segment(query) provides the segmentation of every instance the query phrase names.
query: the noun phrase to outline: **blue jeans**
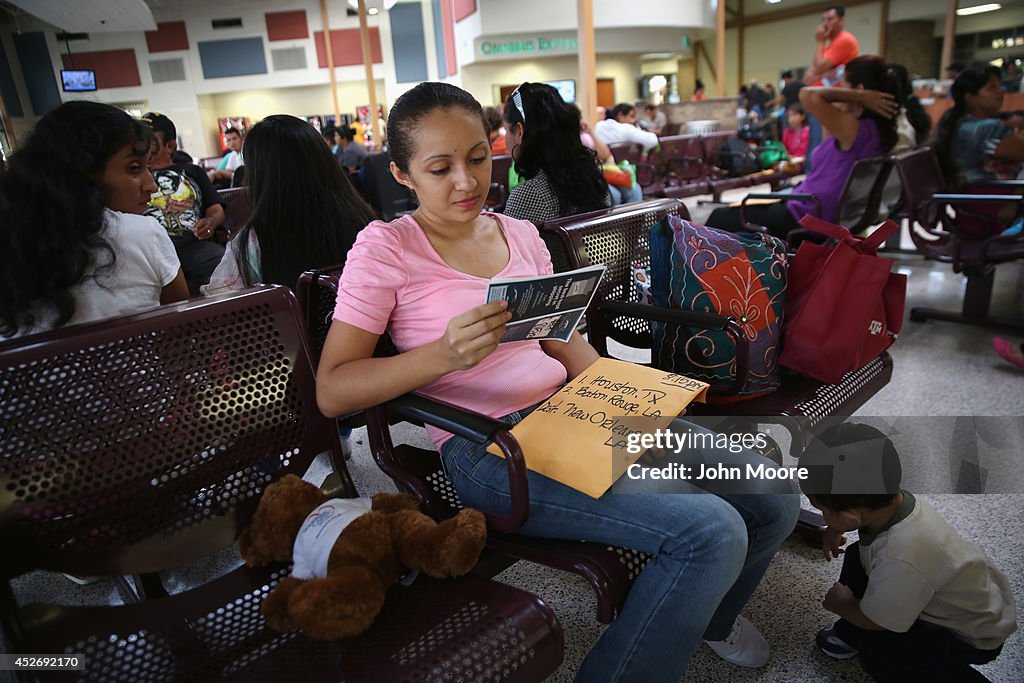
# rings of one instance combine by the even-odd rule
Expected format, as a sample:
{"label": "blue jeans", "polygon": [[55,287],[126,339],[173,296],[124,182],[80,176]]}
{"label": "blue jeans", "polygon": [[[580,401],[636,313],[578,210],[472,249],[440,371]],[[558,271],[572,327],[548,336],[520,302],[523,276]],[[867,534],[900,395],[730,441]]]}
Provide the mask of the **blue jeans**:
{"label": "blue jeans", "polygon": [[630,188],[624,188],[608,184],[609,192],[611,196],[611,206],[617,206],[626,203],[641,201],[643,197],[642,189],[637,182]]}
{"label": "blue jeans", "polygon": [[[633,548],[653,557],[635,580],[622,611],[590,651],[577,674],[578,681],[680,681],[701,638],[718,641],[728,637],[733,622],[754,591],[778,547],[794,528],[800,504],[791,482],[758,482],[756,494],[712,494],[690,483],[674,482],[671,490],[691,493],[606,493],[598,500],[531,471],[529,475],[530,517],[519,533],[535,536],[583,540]],[[453,437],[442,446],[442,461],[464,504],[485,512],[503,513],[509,509],[508,476],[505,461],[466,439]],[[687,452],[684,460],[690,465],[697,459],[735,465],[751,462],[775,464],[748,450],[733,455],[726,450],[709,449],[704,453]],[[530,408],[502,419],[518,423]],[[688,424],[677,419],[676,427]]]}

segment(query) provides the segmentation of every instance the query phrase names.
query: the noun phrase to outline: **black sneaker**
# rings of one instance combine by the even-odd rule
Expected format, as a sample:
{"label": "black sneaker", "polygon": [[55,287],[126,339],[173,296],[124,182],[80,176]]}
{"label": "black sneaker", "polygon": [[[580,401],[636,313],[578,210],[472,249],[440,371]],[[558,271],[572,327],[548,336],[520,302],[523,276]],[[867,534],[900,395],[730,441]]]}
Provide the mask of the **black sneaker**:
{"label": "black sneaker", "polygon": [[834,628],[831,627],[820,630],[816,636],[816,643],[820,650],[826,655],[832,658],[842,660],[852,658],[858,655],[858,651],[842,640],[835,632]]}

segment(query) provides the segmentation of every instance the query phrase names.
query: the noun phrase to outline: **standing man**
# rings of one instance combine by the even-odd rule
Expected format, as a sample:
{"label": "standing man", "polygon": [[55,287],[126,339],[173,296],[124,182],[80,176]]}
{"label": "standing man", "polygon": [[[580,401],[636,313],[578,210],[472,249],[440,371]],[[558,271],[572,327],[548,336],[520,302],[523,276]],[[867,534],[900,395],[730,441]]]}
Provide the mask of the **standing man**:
{"label": "standing man", "polygon": [[203,169],[193,164],[175,164],[171,156],[177,148],[176,127],[168,117],[157,113],[148,113],[143,118],[154,129],[148,166],[155,179],[158,189],[152,196],[146,215],[155,217],[167,231],[174,246],[191,291],[196,292],[199,286],[207,283],[224,254],[224,247],[211,240],[216,229],[225,223],[224,207],[218,200],[217,193]]}
{"label": "standing man", "polygon": [[779,96],[782,100],[776,103],[784,110],[790,105],[799,102],[799,91],[803,88],[803,83],[795,79],[792,70],[785,70],[781,75],[783,85]]}
{"label": "standing man", "polygon": [[[815,33],[815,49],[811,65],[804,75],[804,84],[816,86],[832,86],[843,79],[846,64],[859,55],[859,46],[855,36],[844,30],[845,20],[845,8],[841,5],[831,5],[822,13],[822,21]],[[805,171],[810,173],[812,162],[812,152],[822,139],[822,124],[814,117],[808,114],[808,122],[810,127],[807,157],[805,163]]]}
{"label": "standing man", "polygon": [[243,139],[239,131],[232,126],[225,131],[224,139],[229,151],[223,158],[216,169],[208,171],[208,177],[216,186],[229,187],[235,170],[244,164],[242,149]]}
{"label": "standing man", "polygon": [[813,60],[804,77],[804,83],[808,85],[833,85],[842,79],[845,65],[860,54],[858,40],[850,33],[844,30],[845,22],[845,8],[841,5],[832,5],[823,12],[822,21],[815,33],[815,48]]}
{"label": "standing man", "polygon": [[799,103],[799,92],[804,86],[803,82],[795,79],[792,70],[787,70],[782,72],[781,77],[782,81],[781,90],[778,95],[768,102],[768,107],[778,107],[775,114],[780,140],[786,127],[786,113],[790,104]]}

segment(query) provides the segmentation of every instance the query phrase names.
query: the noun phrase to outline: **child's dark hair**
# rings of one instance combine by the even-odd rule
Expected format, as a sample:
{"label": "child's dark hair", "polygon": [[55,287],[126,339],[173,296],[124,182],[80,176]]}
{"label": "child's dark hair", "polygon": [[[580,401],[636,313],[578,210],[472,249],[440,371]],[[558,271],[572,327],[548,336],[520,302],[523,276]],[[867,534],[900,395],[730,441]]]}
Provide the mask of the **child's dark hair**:
{"label": "child's dark hair", "polygon": [[488,106],[483,108],[484,118],[487,124],[487,129],[488,135],[494,134],[501,128],[502,122],[502,116],[501,111],[496,107],[492,106]]}
{"label": "child's dark hair", "polygon": [[392,160],[401,171],[408,173],[410,162],[415,152],[416,146],[413,138],[420,121],[437,109],[446,110],[460,108],[480,118],[485,135],[488,130],[481,105],[469,92],[450,84],[441,82],[423,82],[400,96],[391,108],[387,125],[387,136]]}
{"label": "child's dark hair", "polygon": [[792,102],[786,106],[786,112],[791,112],[789,111],[795,112],[806,118],[807,114],[805,109],[800,102]]}
{"label": "child's dark hair", "polygon": [[[854,508],[880,509],[891,503],[899,493],[902,471],[899,456],[892,441],[883,433],[870,425],[855,423],[845,423],[831,427],[813,440],[800,459],[800,466],[807,468],[808,477],[800,481],[801,489],[815,504],[837,512]],[[836,493],[836,489],[849,492]]]}
{"label": "child's dark hair", "polygon": [[635,105],[625,102],[620,102],[606,112],[607,118],[615,121],[619,115],[627,116],[634,112],[636,108]]}
{"label": "child's dark hair", "polygon": [[0,175],[0,304],[0,336],[8,336],[37,323],[37,313],[45,317],[53,312],[56,327],[66,324],[76,311],[70,288],[82,281],[89,269],[99,271],[112,269],[116,254],[103,236],[104,200],[97,180],[103,173],[107,160],[128,145],[140,157],[148,152],[152,132],[150,128],[116,107],[89,101],[72,101],[61,105],[44,115],[27,141],[10,157],[8,170]]}

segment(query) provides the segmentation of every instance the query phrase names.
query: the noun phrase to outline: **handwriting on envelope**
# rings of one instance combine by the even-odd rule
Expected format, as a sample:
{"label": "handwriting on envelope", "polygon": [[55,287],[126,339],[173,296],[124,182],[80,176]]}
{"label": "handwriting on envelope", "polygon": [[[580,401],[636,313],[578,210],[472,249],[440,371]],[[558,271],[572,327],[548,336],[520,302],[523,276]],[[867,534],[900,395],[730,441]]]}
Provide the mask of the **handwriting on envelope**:
{"label": "handwriting on envelope", "polygon": [[[641,454],[627,454],[626,445],[629,434],[665,428],[693,401],[704,401],[708,385],[684,376],[608,358],[601,358],[565,385],[512,430],[521,447],[528,468],[596,498],[602,495]],[[491,444],[488,451],[500,456],[500,449]]]}

